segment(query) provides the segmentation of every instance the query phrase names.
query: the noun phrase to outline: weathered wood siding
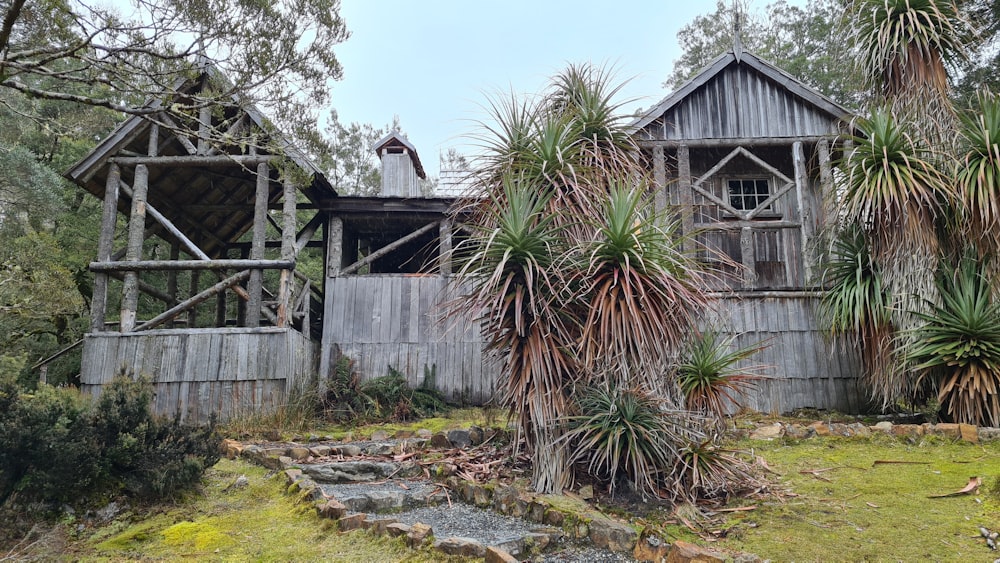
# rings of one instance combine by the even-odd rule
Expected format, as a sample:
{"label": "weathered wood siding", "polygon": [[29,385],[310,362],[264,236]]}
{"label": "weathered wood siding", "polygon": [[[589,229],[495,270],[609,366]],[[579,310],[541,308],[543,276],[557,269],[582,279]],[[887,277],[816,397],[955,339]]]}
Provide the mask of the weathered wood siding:
{"label": "weathered wood siding", "polygon": [[733,65],[729,66],[677,104],[639,133],[638,138],[670,140],[795,137],[834,135],[838,133],[837,123],[830,116],[768,77],[745,65]]}
{"label": "weathered wood siding", "polygon": [[336,277],[327,279],[324,321],[324,361],[335,361],[338,352],[354,360],[356,370],[365,379],[386,375],[390,366],[404,374],[413,387],[424,381],[425,370],[435,369],[437,388],[451,400],[479,404],[485,403],[492,397],[496,380],[496,368],[484,360],[484,346],[477,322],[467,318],[442,318],[443,305],[456,295],[456,285],[443,276],[386,274]]}
{"label": "weathered wood siding", "polygon": [[835,409],[845,412],[860,412],[866,409],[865,394],[858,381],[859,362],[855,352],[830,339],[817,320],[817,308],[821,297],[814,293],[784,292],[780,294],[735,295],[717,298],[708,324],[716,326],[724,337],[732,337],[738,347],[762,344],[767,347],[743,364],[763,366],[759,373],[766,376],[746,399],[744,405],[756,411],[780,413],[803,407]]}
{"label": "weathered wood siding", "polygon": [[90,333],[85,336],[82,360],[81,384],[85,392],[99,394],[102,385],[108,383],[123,365],[134,373],[150,376],[155,386],[154,411],[165,416],[179,411],[185,420],[205,422],[214,412],[222,421],[244,412],[270,408],[282,404],[288,392],[297,386],[305,384],[315,373],[315,345],[306,337],[292,329],[268,328],[216,328],[156,330],[124,334],[113,332]]}

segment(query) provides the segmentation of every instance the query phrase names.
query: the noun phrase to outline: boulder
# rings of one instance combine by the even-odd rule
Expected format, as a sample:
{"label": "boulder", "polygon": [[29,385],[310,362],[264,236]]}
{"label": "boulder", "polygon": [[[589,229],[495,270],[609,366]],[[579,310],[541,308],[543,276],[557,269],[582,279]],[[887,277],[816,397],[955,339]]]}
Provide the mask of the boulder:
{"label": "boulder", "polygon": [[434,434],[430,438],[430,444],[432,448],[443,449],[449,449],[453,447],[447,436],[443,432],[439,432]]}
{"label": "boulder", "polygon": [[633,550],[633,556],[636,560],[646,562],[663,563],[666,559],[671,549],[671,545],[658,537],[654,536],[640,537]]}
{"label": "boulder", "polygon": [[617,552],[624,552],[632,550],[636,541],[637,533],[631,526],[601,517],[595,517],[591,522],[589,528],[591,542],[597,547]]}
{"label": "boulder", "polygon": [[433,533],[431,526],[418,522],[411,526],[409,531],[406,535],[406,542],[409,547],[416,548],[423,545]]}
{"label": "boulder", "polygon": [[347,512],[347,507],[343,504],[335,499],[330,499],[319,508],[319,515],[322,517],[337,520],[341,519]]}
{"label": "boulder", "polygon": [[434,542],[434,548],[446,554],[471,558],[481,558],[486,556],[486,549],[484,545],[475,539],[464,537],[450,537],[445,539],[439,540]]}
{"label": "boulder", "polygon": [[965,424],[959,424],[961,439],[964,441],[976,444],[980,443],[977,428],[975,425]]}
{"label": "boulder", "polygon": [[759,440],[771,440],[776,438],[780,438],[783,434],[784,429],[782,424],[779,422],[775,422],[775,423],[758,427],[750,435],[750,439]]}
{"label": "boulder", "polygon": [[472,443],[470,432],[467,430],[456,429],[454,430],[449,430],[447,434],[448,441],[452,444],[453,447],[464,449],[468,448]]}
{"label": "boulder", "polygon": [[346,532],[361,529],[366,527],[366,514],[352,514],[340,518],[337,523],[338,529],[342,532]]}
{"label": "boulder", "polygon": [[674,542],[666,559],[666,563],[724,563],[725,559],[723,555],[703,547],[679,540]]}
{"label": "boulder", "polygon": [[496,547],[487,547],[485,550],[485,558],[484,563],[518,563],[518,559],[506,551]]}

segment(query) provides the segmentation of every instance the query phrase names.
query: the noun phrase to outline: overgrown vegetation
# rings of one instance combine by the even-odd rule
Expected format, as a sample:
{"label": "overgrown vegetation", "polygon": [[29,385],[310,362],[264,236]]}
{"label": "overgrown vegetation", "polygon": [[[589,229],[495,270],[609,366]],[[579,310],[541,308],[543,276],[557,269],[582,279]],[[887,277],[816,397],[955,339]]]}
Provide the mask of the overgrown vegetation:
{"label": "overgrown vegetation", "polygon": [[754,388],[755,382],[761,377],[754,366],[741,367],[737,364],[744,363],[761,350],[764,346],[751,346],[736,348],[732,339],[721,339],[716,331],[706,331],[690,339],[677,366],[678,383],[684,395],[685,407],[689,410],[710,415],[721,421],[730,411],[738,408],[743,395]]}
{"label": "overgrown vegetation", "polygon": [[98,399],[90,400],[72,389],[43,386],[33,392],[26,392],[10,377],[0,378],[0,507],[16,499],[17,503],[68,501],[77,502],[103,494],[124,492],[134,496],[153,498],[169,496],[198,482],[204,471],[218,460],[220,439],[213,425],[197,427],[181,423],[178,416],[168,420],[154,417],[149,410],[153,390],[148,381],[121,374],[107,385]]}
{"label": "overgrown vegetation", "polygon": [[447,413],[450,408],[443,396],[436,388],[436,367],[425,367],[423,380],[415,387],[410,386],[405,375],[389,365],[387,375],[362,382],[353,368],[353,361],[342,355],[337,361],[322,404],[324,419],[337,422],[365,423],[379,421],[403,422]]}

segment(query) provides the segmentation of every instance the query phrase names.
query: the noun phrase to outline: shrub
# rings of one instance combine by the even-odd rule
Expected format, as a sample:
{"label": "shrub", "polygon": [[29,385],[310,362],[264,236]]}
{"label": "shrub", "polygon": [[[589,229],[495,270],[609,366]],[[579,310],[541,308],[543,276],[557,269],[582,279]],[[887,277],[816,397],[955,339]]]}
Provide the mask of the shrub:
{"label": "shrub", "polygon": [[692,441],[681,447],[671,472],[671,481],[675,484],[670,489],[674,494],[689,502],[695,502],[700,499],[714,499],[727,500],[729,496],[750,488],[756,482],[752,466],[732,452],[719,447],[712,438],[700,441]]}
{"label": "shrub", "polygon": [[761,376],[755,372],[757,368],[737,368],[738,363],[749,358],[762,349],[756,346],[733,349],[732,339],[721,340],[716,332],[709,331],[692,340],[687,347],[684,355],[677,368],[678,382],[684,395],[686,408],[690,410],[710,414],[720,418],[726,414],[727,408],[740,406],[739,398],[750,389]]}
{"label": "shrub", "polygon": [[110,491],[122,490],[137,495],[154,497],[167,495],[197,482],[205,470],[218,460],[220,439],[211,423],[207,428],[182,424],[177,416],[172,420],[155,419],[150,411],[151,385],[144,379],[135,380],[121,373],[107,386],[99,399],[91,401],[71,389],[42,386],[34,393],[24,393],[10,377],[0,378],[0,505],[16,493],[25,500],[64,501],[89,497]]}
{"label": "shrub", "polygon": [[440,392],[436,388],[436,368],[425,368],[425,378],[417,388],[410,388],[404,375],[390,365],[388,374],[362,383],[353,369],[353,361],[341,356],[337,363],[326,394],[324,407],[326,414],[335,420],[347,421],[370,420],[385,420],[402,421],[433,416],[447,412],[449,408]]}
{"label": "shrub", "polygon": [[649,394],[637,389],[624,390],[612,387],[593,387],[583,390],[577,402],[580,414],[569,418],[570,429],[564,437],[576,445],[571,458],[573,462],[586,461],[589,474],[608,480],[612,490],[624,477],[641,493],[662,496],[661,488],[669,471],[678,456],[680,445],[700,436],[696,427],[689,424],[684,413],[666,410],[659,401]]}

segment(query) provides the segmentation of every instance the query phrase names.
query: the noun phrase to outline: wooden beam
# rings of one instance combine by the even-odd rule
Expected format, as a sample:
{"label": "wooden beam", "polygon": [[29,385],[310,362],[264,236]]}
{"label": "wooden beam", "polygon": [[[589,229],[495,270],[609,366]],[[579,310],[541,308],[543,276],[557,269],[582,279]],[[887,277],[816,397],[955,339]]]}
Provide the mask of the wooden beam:
{"label": "wooden beam", "polygon": [[799,209],[800,220],[802,224],[801,233],[801,257],[803,265],[803,281],[806,286],[813,282],[812,272],[813,266],[811,255],[811,243],[813,235],[813,217],[809,194],[810,188],[802,142],[795,142],[792,147],[792,151],[797,201]]}
{"label": "wooden beam", "polygon": [[199,155],[206,155],[208,151],[209,145],[208,140],[211,127],[212,115],[212,108],[208,104],[199,109],[198,128],[197,151]]}
{"label": "wooden beam", "polygon": [[[242,113],[238,119],[222,134],[222,139],[235,139],[242,131],[248,123],[248,116],[246,113]],[[219,153],[219,149],[214,146],[209,146],[205,154],[211,156]]]}
{"label": "wooden beam", "polygon": [[[171,296],[175,301],[177,294],[177,271],[169,271],[167,274],[167,294]],[[180,253],[180,245],[178,241],[174,241],[171,245],[170,258],[171,261],[175,261],[179,259]]]}
{"label": "wooden beam", "polygon": [[325,235],[327,244],[326,251],[327,277],[337,277],[341,274],[341,270],[343,259],[344,232],[342,219],[337,216],[330,216],[327,222]]}
{"label": "wooden beam", "polygon": [[312,242],[312,238],[317,230],[323,223],[324,218],[322,213],[316,213],[310,221],[298,232],[295,244],[295,256],[297,256],[301,250],[308,246]]}
{"label": "wooden beam", "polygon": [[699,231],[719,230],[723,231],[734,230],[739,230],[746,227],[757,229],[797,229],[801,227],[801,223],[796,221],[782,220],[755,220],[751,221],[745,220],[736,220],[732,221],[707,223],[699,223]]}
{"label": "wooden beam", "polygon": [[98,262],[92,262],[89,266],[89,270],[97,272],[127,271],[166,271],[175,270],[179,271],[190,270],[190,271],[240,269],[260,270],[269,269],[285,269],[294,267],[295,261],[259,259],[224,259],[202,260],[133,260]]}
{"label": "wooden beam", "polygon": [[[138,261],[141,257],[145,226],[146,206],[146,201],[148,185],[148,169],[143,164],[135,167],[134,178],[135,186],[133,192],[126,257],[130,261]],[[124,333],[131,332],[135,326],[138,301],[138,272],[133,270],[126,273],[123,286],[120,320],[120,331]]]}
{"label": "wooden beam", "polygon": [[438,226],[441,221],[434,221],[415,231],[371,253],[364,258],[352,264],[341,270],[340,274],[344,275],[352,273],[364,266],[370,264],[379,258],[416,239]]}
{"label": "wooden beam", "polygon": [[188,311],[190,318],[190,313],[199,304],[229,287],[238,283],[250,276],[250,270],[244,270],[217,283],[211,287],[194,295],[181,303],[145,322],[135,328],[136,331],[146,330],[154,328],[172,319],[181,313]]}
{"label": "wooden beam", "polygon": [[743,268],[743,276],[745,288],[754,288],[757,279],[753,229],[749,226],[741,228],[740,239],[741,260]]}
{"label": "wooden beam", "polygon": [[[189,288],[189,296],[193,296],[197,295],[200,281],[200,270],[195,270],[190,273]],[[187,310],[187,328],[197,328],[197,306],[200,301],[192,304]]]}
{"label": "wooden beam", "polygon": [[[138,286],[139,291],[167,304],[172,305],[177,303],[176,292],[171,297],[171,294],[164,292],[152,285],[139,279]],[[112,271],[102,273],[120,281],[124,280],[124,273]]]}
{"label": "wooden beam", "polygon": [[[208,260],[211,258],[203,251],[166,217],[152,205],[147,203],[146,206],[146,212],[151,217],[170,234],[176,239],[185,247],[185,251],[189,254],[203,260]],[[130,198],[133,198],[133,190],[126,183],[122,182],[120,184],[122,192]]]}
{"label": "wooden beam", "polygon": [[[682,233],[685,239],[693,236],[694,228],[693,214],[694,208],[693,186],[690,159],[689,147],[681,144],[677,149],[678,181],[677,181],[681,219]],[[685,250],[690,252],[693,241],[686,241],[684,245]]]}
{"label": "wooden beam", "polygon": [[441,275],[446,276],[452,276],[452,235],[453,231],[452,220],[448,217],[439,222],[439,266]]}
{"label": "wooden beam", "polygon": [[[98,244],[97,261],[108,261],[111,256],[117,219],[118,194],[120,177],[120,169],[117,164],[110,164],[106,182],[102,213],[102,218]],[[93,333],[103,331],[106,315],[108,285],[109,281],[107,274],[100,273],[95,276],[94,286],[91,303],[91,323],[90,328]]]}
{"label": "wooden beam", "polygon": [[652,151],[654,186],[654,206],[656,213],[662,215],[665,211],[667,207],[667,200],[666,185],[667,181],[666,174],[666,166],[664,150],[663,146],[654,146]]}
{"label": "wooden beam", "polygon": [[184,130],[170,117],[164,113],[157,114],[157,118],[171,129],[175,138],[190,155],[194,155],[197,154],[197,149],[186,136],[180,132]]}
{"label": "wooden beam", "polygon": [[[297,253],[296,246],[297,213],[296,204],[297,189],[294,183],[286,177],[283,182],[283,203],[281,237],[281,256],[282,260],[294,262]],[[293,277],[290,269],[283,269],[280,274],[279,281],[277,317],[277,326],[283,328],[288,325],[289,315],[289,307],[291,299]]]}
{"label": "wooden beam", "polygon": [[271,155],[250,156],[246,155],[220,155],[214,156],[193,155],[189,156],[127,156],[110,158],[108,161],[127,166],[136,165],[181,167],[190,166],[250,166],[270,162],[278,157]]}
{"label": "wooden beam", "polygon": [[[255,204],[251,251],[250,256],[251,260],[260,260],[264,258],[269,194],[270,196],[270,169],[267,163],[263,162],[257,165],[257,174]],[[250,274],[248,285],[248,292],[250,296],[247,312],[247,326],[253,328],[259,327],[262,302],[262,270],[253,270]]]}
{"label": "wooden beam", "polygon": [[159,150],[158,141],[159,143],[159,125],[154,122],[150,127],[148,141],[148,155],[153,157],[158,156]]}
{"label": "wooden beam", "polygon": [[832,136],[781,137],[759,138],[728,138],[706,139],[662,140],[637,140],[639,147],[648,148],[659,146],[666,148],[676,148],[682,145],[698,148],[711,148],[745,146],[789,146],[795,142],[816,142],[822,140],[828,140],[836,137]]}

